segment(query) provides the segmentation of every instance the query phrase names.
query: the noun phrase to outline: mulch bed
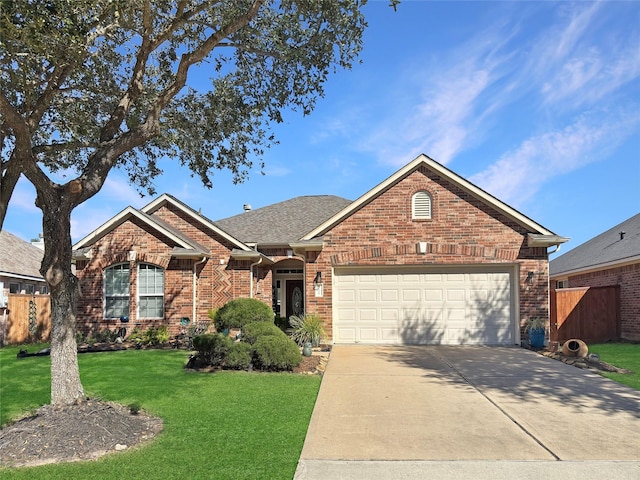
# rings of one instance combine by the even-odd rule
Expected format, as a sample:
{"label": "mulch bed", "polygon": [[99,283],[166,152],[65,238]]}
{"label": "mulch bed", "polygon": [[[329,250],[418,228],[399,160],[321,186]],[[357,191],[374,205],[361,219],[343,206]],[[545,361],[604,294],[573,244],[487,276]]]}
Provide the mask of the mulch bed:
{"label": "mulch bed", "polygon": [[24,418],[0,430],[0,467],[34,466],[52,463],[86,460],[92,460],[111,452],[128,449],[152,438],[162,430],[163,424],[161,419],[149,416],[141,412],[134,413],[129,409],[117,404],[92,400],[88,400],[77,405],[58,408],[48,405],[42,407],[34,414]]}

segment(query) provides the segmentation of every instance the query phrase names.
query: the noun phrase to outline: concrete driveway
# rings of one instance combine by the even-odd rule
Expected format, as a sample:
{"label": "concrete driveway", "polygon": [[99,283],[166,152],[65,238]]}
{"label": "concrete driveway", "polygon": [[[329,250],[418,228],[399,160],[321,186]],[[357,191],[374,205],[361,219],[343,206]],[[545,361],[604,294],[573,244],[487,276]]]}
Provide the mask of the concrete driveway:
{"label": "concrete driveway", "polygon": [[565,478],[640,478],[640,392],[620,385],[591,372],[579,369],[519,348],[431,346],[334,346],[321,385],[295,478],[423,478],[428,473],[434,478],[481,478],[484,470],[489,478],[535,478],[542,474],[561,475]]}

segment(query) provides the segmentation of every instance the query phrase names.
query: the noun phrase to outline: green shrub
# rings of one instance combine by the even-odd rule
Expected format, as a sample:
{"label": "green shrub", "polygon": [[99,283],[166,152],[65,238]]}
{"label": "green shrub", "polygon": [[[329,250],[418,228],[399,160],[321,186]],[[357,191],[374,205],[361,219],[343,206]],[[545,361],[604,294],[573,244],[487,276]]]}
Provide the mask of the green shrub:
{"label": "green shrub", "polygon": [[311,342],[313,346],[318,346],[326,334],[324,330],[322,319],[316,314],[306,314],[308,315],[295,316],[291,316],[289,320],[292,330],[292,338],[298,345],[302,346],[306,343]]}
{"label": "green shrub", "polygon": [[169,341],[168,327],[166,326],[155,327],[151,327],[143,333],[143,343],[147,345],[157,345],[165,343]]}
{"label": "green shrub", "polygon": [[259,337],[253,347],[254,353],[254,357],[257,367],[263,370],[281,371],[286,370],[291,370],[302,362],[302,355],[298,346],[289,338],[285,336],[268,335]]}
{"label": "green shrub", "polygon": [[193,344],[194,348],[197,352],[196,355],[200,361],[206,365],[215,366],[219,366],[223,365],[228,353],[232,349],[233,342],[229,337],[221,334],[204,334],[193,337]]}
{"label": "green shrub", "polygon": [[273,323],[269,322],[255,322],[244,325],[241,340],[251,345],[255,344],[256,340],[262,336],[286,336],[286,334]]}
{"label": "green shrub", "polygon": [[98,343],[111,343],[115,341],[117,337],[117,332],[106,328],[99,331],[94,334],[95,340]]}
{"label": "green shrub", "polygon": [[274,320],[275,325],[279,328],[284,332],[286,333],[287,331],[290,327],[289,320],[285,317],[280,316],[276,316]]}
{"label": "green shrub", "polygon": [[131,331],[131,332],[127,338],[128,341],[133,342],[141,342],[141,344],[144,340],[144,336],[142,332],[136,327]]}
{"label": "green shrub", "polygon": [[258,300],[249,298],[240,298],[229,302],[215,312],[213,320],[217,331],[222,333],[225,329],[238,328],[243,328],[245,324],[261,321],[268,321],[273,322],[273,313],[270,307],[264,303]]}
{"label": "green shrub", "polygon": [[248,343],[236,342],[232,343],[231,347],[227,354],[225,362],[225,367],[232,369],[244,370],[248,368],[252,360],[252,347]]}

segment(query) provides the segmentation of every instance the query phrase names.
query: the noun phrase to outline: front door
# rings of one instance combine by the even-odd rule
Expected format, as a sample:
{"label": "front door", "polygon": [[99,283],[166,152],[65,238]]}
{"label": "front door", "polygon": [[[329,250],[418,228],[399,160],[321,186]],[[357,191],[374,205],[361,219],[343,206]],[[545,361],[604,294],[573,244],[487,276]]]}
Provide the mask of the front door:
{"label": "front door", "polygon": [[286,314],[287,318],[293,315],[300,316],[304,311],[303,280],[286,280]]}

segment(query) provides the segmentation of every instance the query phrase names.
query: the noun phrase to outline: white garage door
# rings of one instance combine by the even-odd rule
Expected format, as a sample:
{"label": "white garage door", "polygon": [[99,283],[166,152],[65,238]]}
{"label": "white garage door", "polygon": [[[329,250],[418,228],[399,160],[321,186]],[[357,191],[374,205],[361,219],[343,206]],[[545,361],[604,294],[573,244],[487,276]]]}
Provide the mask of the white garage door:
{"label": "white garage door", "polygon": [[444,270],[414,270],[409,267],[394,269],[357,269],[353,268],[335,269],[333,277],[333,334],[335,343],[430,344],[465,344],[506,345],[515,343],[515,322],[512,302],[512,268],[448,268]]}

